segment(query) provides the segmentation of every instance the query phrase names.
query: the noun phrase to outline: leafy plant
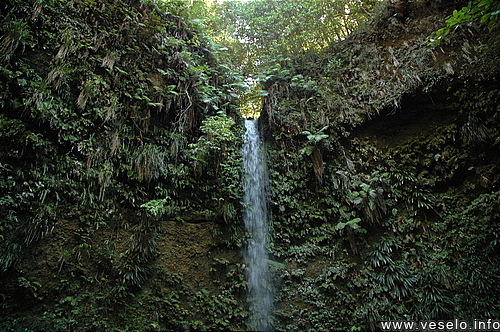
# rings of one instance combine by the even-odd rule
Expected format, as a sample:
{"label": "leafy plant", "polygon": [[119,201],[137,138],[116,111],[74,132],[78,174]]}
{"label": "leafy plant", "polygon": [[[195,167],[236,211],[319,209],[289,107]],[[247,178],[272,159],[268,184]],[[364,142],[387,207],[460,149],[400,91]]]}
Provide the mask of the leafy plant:
{"label": "leafy plant", "polygon": [[27,22],[19,21],[11,21],[4,24],[3,29],[5,32],[0,39],[0,61],[5,62],[10,60],[20,45],[23,45],[23,52],[25,46],[29,43],[32,37],[30,29]]}
{"label": "leafy plant", "polygon": [[459,10],[454,10],[452,16],[446,20],[446,27],[439,29],[435,34],[437,39],[432,39],[432,41],[436,46],[443,40],[445,40],[450,33],[455,30],[464,25],[474,23],[472,22],[486,23],[491,30],[497,25],[498,16],[500,13],[500,4],[494,0],[474,0],[468,2],[468,5]]}

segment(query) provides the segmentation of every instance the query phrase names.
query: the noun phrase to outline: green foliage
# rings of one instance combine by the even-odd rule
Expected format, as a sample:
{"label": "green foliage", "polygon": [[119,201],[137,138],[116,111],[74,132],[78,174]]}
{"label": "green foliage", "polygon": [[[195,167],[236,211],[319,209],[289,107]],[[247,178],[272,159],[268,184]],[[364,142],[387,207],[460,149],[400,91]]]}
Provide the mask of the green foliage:
{"label": "green foliage", "polygon": [[[166,1],[39,1],[29,2],[13,0],[2,4],[3,17],[0,26],[0,266],[3,280],[0,295],[4,299],[1,330],[134,330],[198,328],[202,326],[243,326],[244,314],[240,288],[233,292],[223,277],[220,284],[209,283],[210,294],[191,304],[187,299],[197,297],[189,284],[173,276],[163,268],[174,263],[165,248],[163,218],[200,223],[210,219],[231,224],[224,235],[228,240],[214,241],[214,247],[241,246],[240,214],[241,126],[235,125],[238,107],[234,101],[239,77],[226,66],[219,65],[204,27],[193,18],[206,7],[200,2]],[[219,293],[228,304],[214,323],[198,309],[207,311],[213,298],[220,302]],[[199,165],[187,145],[197,141],[208,171],[201,176],[195,171]],[[43,307],[35,317],[26,311]],[[168,258],[159,261],[160,250]]]}
{"label": "green foliage", "polygon": [[[0,26],[0,212],[1,330],[245,330],[247,317],[244,272],[237,252],[244,241],[241,219],[241,124],[236,97],[266,107],[262,119],[270,159],[273,272],[279,285],[274,316],[279,330],[375,330],[380,319],[438,319],[492,317],[500,310],[498,299],[498,220],[498,89],[484,80],[495,75],[495,67],[476,71],[477,60],[496,64],[487,47],[472,40],[461,45],[462,53],[442,54],[423,45],[437,22],[425,21],[426,27],[415,25],[419,18],[346,37],[368,16],[374,1],[345,1],[258,1],[243,3],[207,4],[203,1],[6,1]],[[453,14],[450,30],[474,20],[496,27],[497,1],[478,1]],[[410,110],[408,104],[422,102],[422,93],[433,97],[449,95],[451,100]],[[403,124],[413,110],[419,121],[432,116],[427,130],[409,128]],[[230,69],[239,65],[260,79],[250,92],[243,76]],[[181,229],[210,228],[211,239],[200,238],[200,232],[178,232],[173,223]],[[379,126],[363,131],[378,116]],[[230,14],[226,21],[217,12]],[[219,46],[207,38],[213,34]],[[255,75],[256,65],[265,70]]]}
{"label": "green foliage", "polygon": [[[199,137],[196,143],[190,144],[188,153],[194,162],[195,177],[207,177],[213,179],[200,188],[204,193],[212,195],[211,202],[212,207],[211,212],[216,216],[220,216],[226,222],[235,222],[240,214],[237,207],[242,196],[242,188],[240,184],[240,179],[241,155],[239,147],[242,142],[241,137],[242,131],[241,125],[236,127],[234,119],[219,111],[219,114],[205,119],[200,127],[203,134]],[[235,134],[239,132],[240,135]]]}
{"label": "green foliage", "polygon": [[137,179],[140,181],[150,181],[157,178],[161,175],[166,173],[167,169],[166,161],[167,159],[167,154],[160,146],[152,144],[145,144],[137,149],[132,157],[133,159],[133,169],[137,175]]}
{"label": "green foliage", "polygon": [[26,45],[30,42],[31,37],[31,32],[27,23],[20,21],[12,21],[8,22],[3,22],[5,26],[2,26],[4,34],[2,36],[0,40],[0,61],[5,62],[11,59],[11,58],[20,45],[23,45],[23,50]]}
{"label": "green foliage", "polygon": [[236,141],[237,137],[233,131],[232,128],[235,123],[233,119],[227,116],[223,113],[216,116],[210,117],[204,120],[200,128],[203,134],[198,140],[198,142],[190,145],[192,158],[196,161],[195,167],[204,166],[208,165],[208,159],[213,160],[214,155],[215,153],[215,160],[220,160],[226,152],[228,144]]}
{"label": "green foliage", "polygon": [[446,27],[439,29],[435,34],[436,38],[430,41],[435,45],[439,45],[440,42],[447,39],[449,34],[460,27],[469,24],[476,23],[486,24],[490,30],[491,30],[498,26],[498,16],[500,13],[500,3],[495,0],[474,0],[468,2],[468,5],[459,10],[454,10],[452,16],[446,20]]}
{"label": "green foliage", "polygon": [[259,84],[255,84],[249,89],[245,84],[246,92],[239,100],[240,108],[240,112],[244,118],[258,118],[262,109],[264,97],[267,96],[267,92],[264,90],[262,90],[262,86]]}
{"label": "green foliage", "polygon": [[[342,54],[342,47],[334,47],[335,60],[329,53],[314,59],[303,57],[269,69],[264,85],[268,93],[262,118],[270,128],[269,153],[271,166],[272,252],[286,267],[280,271],[281,291],[278,295],[277,325],[279,329],[302,330],[377,330],[379,320],[400,319],[449,319],[457,317],[489,316],[492,308],[498,308],[496,279],[498,254],[491,251],[498,246],[498,209],[491,199],[497,195],[498,175],[496,150],[498,146],[497,88],[490,86],[491,80],[454,81],[456,86],[442,82],[443,68],[439,59],[430,60],[423,35],[417,40],[405,39],[399,47],[374,45],[357,48],[356,37],[347,42],[350,54]],[[317,174],[311,158],[315,150],[320,150],[323,167],[322,181],[313,181]],[[422,100],[420,91],[436,94],[431,103],[415,108]],[[456,64],[469,62],[456,51],[453,55]],[[428,118],[433,121],[429,128],[414,125]],[[467,297],[474,299],[474,305],[467,307],[464,302]],[[474,75],[468,68],[460,71],[460,75]],[[368,68],[380,72],[380,76],[368,74]],[[469,291],[465,285],[473,283],[479,287]],[[443,94],[449,99],[437,101],[438,94]],[[485,56],[496,60],[490,49]],[[385,69],[397,76],[384,76]],[[449,71],[445,75],[452,77],[458,73]],[[377,76],[380,85],[370,78]]]}
{"label": "green foliage", "polygon": [[167,212],[168,208],[167,204],[170,199],[170,197],[166,197],[168,198],[160,199],[155,199],[141,205],[140,207],[143,208],[147,209],[148,212],[154,216],[160,216]]}
{"label": "green foliage", "polygon": [[10,242],[3,239],[1,239],[0,246],[1,250],[0,257],[0,270],[3,272],[7,271],[10,267],[15,267],[16,263],[20,260],[20,255],[23,248],[17,243]]}
{"label": "green foliage", "polygon": [[224,2],[220,9],[220,15],[226,19],[222,24],[226,35],[219,37],[227,47],[233,50],[240,66],[248,73],[255,75],[256,66],[268,66],[276,59],[283,59],[304,52],[311,52],[321,50],[335,40],[340,40],[353,31],[365,20],[376,1],[328,1],[322,0],[292,1],[258,0],[249,2],[230,1]]}

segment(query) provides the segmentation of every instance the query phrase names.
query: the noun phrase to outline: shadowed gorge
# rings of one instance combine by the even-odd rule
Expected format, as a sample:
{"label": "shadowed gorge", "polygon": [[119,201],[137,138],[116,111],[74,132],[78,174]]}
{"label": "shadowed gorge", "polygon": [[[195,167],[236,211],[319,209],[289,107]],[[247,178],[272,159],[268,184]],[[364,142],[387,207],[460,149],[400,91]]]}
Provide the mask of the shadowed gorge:
{"label": "shadowed gorge", "polygon": [[199,0],[4,0],[0,5],[0,320],[1,331],[379,331],[388,320],[452,320],[497,319],[500,308],[499,268],[500,170],[499,2],[495,0],[412,0],[250,0],[246,2]]}

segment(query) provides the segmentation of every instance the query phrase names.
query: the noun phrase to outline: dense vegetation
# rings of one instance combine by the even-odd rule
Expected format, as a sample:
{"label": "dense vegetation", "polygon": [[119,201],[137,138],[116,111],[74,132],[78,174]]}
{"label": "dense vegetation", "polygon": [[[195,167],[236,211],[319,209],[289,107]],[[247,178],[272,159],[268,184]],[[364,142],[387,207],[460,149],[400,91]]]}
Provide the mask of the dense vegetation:
{"label": "dense vegetation", "polygon": [[317,52],[335,41],[341,40],[358,28],[360,24],[367,20],[377,0],[334,1],[326,0],[297,0],[293,1],[259,0],[255,0],[246,2],[230,1],[224,3],[216,9],[221,19],[215,22],[222,27],[222,34],[217,32],[215,38],[232,51],[231,57],[237,66],[241,67],[246,75],[255,76],[262,73],[263,69],[287,58]]}
{"label": "dense vegetation", "polygon": [[286,266],[277,272],[281,284],[277,314],[280,329],[289,330],[359,330],[376,329],[380,320],[473,319],[479,317],[496,318],[500,308],[498,278],[499,272],[499,134],[498,35],[498,25],[460,27],[436,48],[429,45],[438,33],[441,20],[434,10],[452,14],[456,3],[442,3],[433,8],[424,2],[415,2],[402,20],[391,20],[390,10],[370,23],[371,27],[316,55],[292,59],[271,70],[264,84],[267,91],[262,125],[267,135],[269,156],[272,173],[273,254]]}
{"label": "dense vegetation", "polygon": [[497,18],[500,10],[498,1],[396,1],[256,0],[247,2],[112,0],[8,0],[0,4],[0,264],[1,329],[20,331],[59,330],[245,330],[247,315],[244,270],[239,251],[246,240],[241,219],[241,110],[263,106],[260,124],[266,143],[271,180],[272,265],[277,284],[275,319],[276,330],[374,330],[383,319],[448,319],[498,318],[499,306],[499,120],[500,90],[498,83],[500,44]]}
{"label": "dense vegetation", "polygon": [[[13,1],[2,3],[0,59],[1,192],[0,211],[1,215],[2,329],[85,330],[166,328],[223,326],[244,312],[238,286],[225,287],[225,273],[235,273],[237,266],[228,267],[212,249],[237,246],[235,235],[219,239],[220,233],[239,234],[241,189],[239,176],[241,127],[234,103],[236,78],[220,64],[208,47],[203,32],[184,19],[182,3],[151,4],[134,1]],[[181,272],[190,267],[203,273],[209,270],[214,281],[208,285],[210,292],[195,284],[197,280],[184,280]],[[194,246],[188,254],[200,257],[195,261],[184,253],[176,254],[171,242],[180,237]],[[203,240],[185,238],[188,227],[181,227],[185,221],[196,223],[191,226]],[[227,305],[223,308],[214,308],[223,291]],[[205,311],[228,311],[208,318]]]}

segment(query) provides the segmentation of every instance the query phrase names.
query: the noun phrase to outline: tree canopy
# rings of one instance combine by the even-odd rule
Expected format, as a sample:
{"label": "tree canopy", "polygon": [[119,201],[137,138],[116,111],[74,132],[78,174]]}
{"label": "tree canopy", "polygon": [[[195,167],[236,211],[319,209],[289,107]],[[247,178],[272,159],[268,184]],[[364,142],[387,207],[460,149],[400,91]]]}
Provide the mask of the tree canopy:
{"label": "tree canopy", "polygon": [[216,38],[230,49],[237,61],[248,75],[263,65],[291,56],[320,50],[337,40],[341,40],[356,29],[360,24],[368,19],[369,14],[378,0],[344,0],[340,1],[322,0],[256,0],[246,2],[228,1],[218,6],[221,27],[224,35],[219,34]]}

